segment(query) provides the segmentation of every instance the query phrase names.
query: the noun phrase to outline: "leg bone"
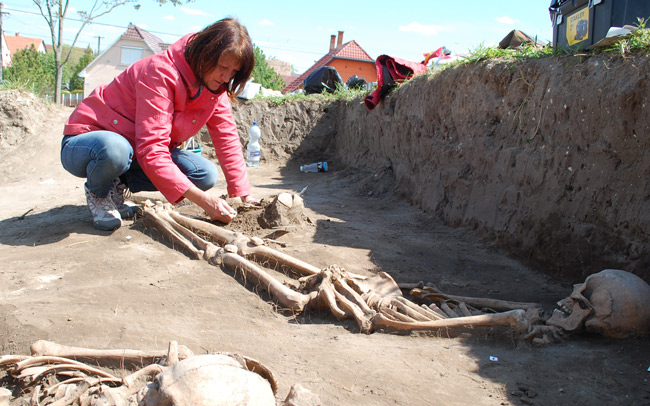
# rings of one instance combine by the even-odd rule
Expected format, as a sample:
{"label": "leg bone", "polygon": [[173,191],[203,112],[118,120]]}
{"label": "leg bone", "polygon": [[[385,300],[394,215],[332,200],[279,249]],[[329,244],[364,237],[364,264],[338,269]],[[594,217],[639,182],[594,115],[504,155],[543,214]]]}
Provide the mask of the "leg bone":
{"label": "leg bone", "polygon": [[375,327],[384,328],[389,327],[403,332],[419,330],[437,330],[442,328],[446,328],[466,326],[510,326],[514,328],[518,331],[526,331],[528,328],[528,322],[526,319],[526,314],[524,310],[519,309],[501,313],[465,317],[461,317],[423,322],[424,321],[408,322],[402,322],[388,319],[380,313],[372,319]]}

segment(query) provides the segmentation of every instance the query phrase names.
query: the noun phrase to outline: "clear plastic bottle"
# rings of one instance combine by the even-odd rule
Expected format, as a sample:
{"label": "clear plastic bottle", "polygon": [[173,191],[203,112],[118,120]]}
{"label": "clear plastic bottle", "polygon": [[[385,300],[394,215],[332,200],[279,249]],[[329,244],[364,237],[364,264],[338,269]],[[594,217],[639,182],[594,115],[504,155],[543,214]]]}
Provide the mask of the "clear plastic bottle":
{"label": "clear plastic bottle", "polygon": [[300,171],[303,172],[325,172],[329,169],[328,168],[327,162],[322,161],[324,162],[319,162],[300,166]]}
{"label": "clear plastic bottle", "polygon": [[259,141],[261,137],[261,129],[257,126],[257,122],[253,122],[253,124],[250,128],[248,133],[249,137],[248,147],[247,145],[246,160],[247,166],[252,167],[258,167],[260,160],[260,145]]}

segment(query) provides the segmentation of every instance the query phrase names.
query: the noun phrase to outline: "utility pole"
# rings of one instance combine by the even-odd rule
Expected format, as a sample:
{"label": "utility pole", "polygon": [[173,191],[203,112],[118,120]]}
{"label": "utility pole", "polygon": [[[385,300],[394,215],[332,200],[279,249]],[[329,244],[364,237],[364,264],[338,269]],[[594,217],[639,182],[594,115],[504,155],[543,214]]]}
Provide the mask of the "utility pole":
{"label": "utility pole", "polygon": [[100,51],[101,39],[105,37],[97,36],[96,37],[98,42],[97,43],[97,55],[99,55]]}
{"label": "utility pole", "polygon": [[3,53],[2,42],[2,38],[4,38],[3,30],[2,30],[3,4],[4,3],[0,2],[0,83],[4,82],[3,75],[3,69],[4,71],[3,62]]}

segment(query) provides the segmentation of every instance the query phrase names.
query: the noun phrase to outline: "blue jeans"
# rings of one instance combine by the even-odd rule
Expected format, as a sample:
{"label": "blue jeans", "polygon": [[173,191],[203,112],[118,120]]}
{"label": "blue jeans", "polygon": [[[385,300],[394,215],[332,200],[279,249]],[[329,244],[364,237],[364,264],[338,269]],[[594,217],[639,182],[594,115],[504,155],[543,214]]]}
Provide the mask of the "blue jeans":
{"label": "blue jeans", "polygon": [[[62,166],[69,172],[78,177],[87,179],[86,185],[91,192],[99,197],[106,197],[115,178],[119,177],[128,187],[132,193],[143,191],[158,191],[135,160],[133,161],[133,149],[128,141],[122,135],[109,131],[93,131],[75,136],[64,136],[61,147],[61,158]],[[215,164],[209,160],[193,152],[177,148],[171,151],[172,160],[189,179],[194,184],[202,190],[208,190],[216,184],[218,176],[218,170]]]}

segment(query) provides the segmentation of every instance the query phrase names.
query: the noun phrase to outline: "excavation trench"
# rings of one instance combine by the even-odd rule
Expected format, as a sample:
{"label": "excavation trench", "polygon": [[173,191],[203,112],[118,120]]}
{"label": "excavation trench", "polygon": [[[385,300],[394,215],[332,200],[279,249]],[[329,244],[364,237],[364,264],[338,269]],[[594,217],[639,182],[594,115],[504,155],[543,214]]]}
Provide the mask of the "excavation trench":
{"label": "excavation trench", "polygon": [[376,109],[370,112],[360,100],[328,102],[317,97],[278,105],[263,101],[246,101],[233,108],[241,135],[255,119],[263,128],[263,162],[287,162],[286,171],[295,172],[298,165],[327,159],[333,171],[348,170],[366,178],[360,189],[364,197],[390,193],[401,195],[432,218],[443,220],[447,225],[474,229],[480,236],[541,271],[572,282],[608,267],[625,269],[650,280],[650,156],[646,152],[650,147],[649,58],[641,56],[625,58],[595,55],[549,58],[519,62],[492,61],[456,67],[435,75],[417,77],[385,99]]}

